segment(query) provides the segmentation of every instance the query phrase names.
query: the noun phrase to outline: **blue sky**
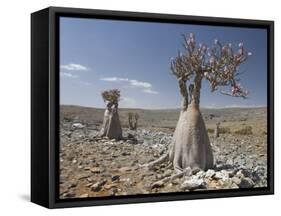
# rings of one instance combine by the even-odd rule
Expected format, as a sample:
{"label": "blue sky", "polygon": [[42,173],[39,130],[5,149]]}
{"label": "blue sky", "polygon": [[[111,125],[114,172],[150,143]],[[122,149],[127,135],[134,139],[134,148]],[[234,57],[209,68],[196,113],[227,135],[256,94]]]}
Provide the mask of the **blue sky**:
{"label": "blue sky", "polygon": [[101,97],[101,91],[113,88],[121,89],[121,96],[120,107],[157,109],[162,108],[175,108],[180,106],[180,95],[176,78],[170,74],[170,58],[176,56],[178,49],[182,50],[182,34],[194,33],[197,41],[209,45],[213,44],[214,39],[218,39],[223,43],[231,43],[235,49],[241,41],[246,49],[254,54],[239,68],[244,72],[241,78],[241,83],[250,93],[248,99],[236,98],[222,95],[218,92],[211,93],[208,82],[204,80],[201,95],[201,107],[230,107],[239,106],[243,107],[254,106],[266,106],[266,100],[267,88],[266,84],[267,74],[267,35],[265,29],[222,27],[196,25],[156,23],[74,18],[60,18],[60,103],[93,107],[104,107],[104,103]]}

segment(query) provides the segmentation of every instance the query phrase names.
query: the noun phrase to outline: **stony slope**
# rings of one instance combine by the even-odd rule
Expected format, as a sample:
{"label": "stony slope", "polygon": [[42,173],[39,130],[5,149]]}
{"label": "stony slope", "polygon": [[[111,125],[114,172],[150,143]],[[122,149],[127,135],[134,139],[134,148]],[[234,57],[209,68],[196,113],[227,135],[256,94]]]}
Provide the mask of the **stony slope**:
{"label": "stony slope", "polygon": [[[158,158],[167,151],[172,137],[173,129],[164,124],[161,116],[176,122],[177,110],[162,110],[160,115],[158,111],[134,110],[138,112],[144,111],[140,118],[147,119],[153,112],[158,112],[156,124],[143,122],[138,130],[133,132],[124,127],[124,140],[117,141],[98,137],[100,123],[103,113],[102,109],[71,107],[62,106],[61,125],[60,168],[60,197],[64,198],[121,195],[173,192],[198,190],[233,189],[255,187],[263,187],[267,185],[267,167],[266,134],[262,133],[251,135],[243,135],[231,132],[222,134],[219,138],[214,139],[212,133],[209,134],[214,152],[216,167],[212,170],[205,171],[199,170],[186,170],[185,175],[175,178],[171,164],[165,163],[152,170],[147,170],[140,167],[141,164],[145,164]],[[252,109],[208,110],[203,110],[208,125],[212,126],[213,122],[220,120],[225,125],[241,127],[241,126],[255,123],[258,130],[265,130],[265,108]],[[125,117],[129,110],[120,109],[121,118]],[[234,115],[242,119],[232,119]],[[215,115],[210,120],[210,114]],[[150,126],[144,127],[147,123]]]}

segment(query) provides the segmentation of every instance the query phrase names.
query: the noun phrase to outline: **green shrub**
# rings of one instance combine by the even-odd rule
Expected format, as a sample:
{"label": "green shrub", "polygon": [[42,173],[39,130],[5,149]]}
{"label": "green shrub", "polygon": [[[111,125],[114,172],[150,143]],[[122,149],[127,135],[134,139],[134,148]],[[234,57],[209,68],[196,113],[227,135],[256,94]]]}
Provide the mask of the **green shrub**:
{"label": "green shrub", "polygon": [[252,127],[250,126],[246,126],[244,127],[239,130],[235,131],[235,134],[244,135],[252,135],[253,134],[252,129]]}
{"label": "green shrub", "polygon": [[249,120],[246,118],[241,118],[240,120],[241,122]]}
{"label": "green shrub", "polygon": [[210,128],[207,129],[208,133],[214,133],[214,129]]}
{"label": "green shrub", "polygon": [[67,116],[65,116],[64,115],[63,120],[67,122],[71,122],[72,120],[72,118]]}
{"label": "green shrub", "polygon": [[228,127],[220,127],[219,130],[220,135],[221,134],[230,133],[230,128]]}

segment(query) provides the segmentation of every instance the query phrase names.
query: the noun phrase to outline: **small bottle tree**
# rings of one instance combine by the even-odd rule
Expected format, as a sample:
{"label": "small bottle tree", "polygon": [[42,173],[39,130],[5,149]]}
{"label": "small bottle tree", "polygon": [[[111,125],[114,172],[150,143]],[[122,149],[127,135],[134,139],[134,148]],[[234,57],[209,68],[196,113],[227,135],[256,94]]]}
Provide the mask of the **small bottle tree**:
{"label": "small bottle tree", "polygon": [[139,117],[139,114],[138,113],[134,113],[130,112],[128,113],[128,117],[129,129],[131,130],[135,130],[137,129],[137,125]]}
{"label": "small bottle tree", "polygon": [[217,122],[216,125],[214,132],[214,137],[217,138],[219,137],[220,133],[220,122]]}
{"label": "small bottle tree", "polygon": [[134,116],[135,120],[134,125],[134,130],[137,130],[138,124],[139,114],[137,113],[136,112]]}
{"label": "small bottle tree", "polygon": [[101,135],[107,137],[111,139],[117,139],[117,140],[122,138],[122,130],[119,118],[118,109],[118,105],[120,98],[120,91],[117,89],[111,89],[113,90],[103,91],[101,95],[103,99],[106,104],[106,110],[105,110],[103,123],[101,131]]}
{"label": "small bottle tree", "polygon": [[128,117],[129,129],[132,130],[133,130],[133,113],[131,112],[128,113]]}

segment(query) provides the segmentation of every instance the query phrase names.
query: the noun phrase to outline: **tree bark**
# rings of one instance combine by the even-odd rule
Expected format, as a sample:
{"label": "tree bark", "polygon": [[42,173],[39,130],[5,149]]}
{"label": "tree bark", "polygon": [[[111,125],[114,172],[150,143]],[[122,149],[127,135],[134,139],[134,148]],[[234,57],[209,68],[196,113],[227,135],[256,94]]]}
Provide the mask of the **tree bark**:
{"label": "tree bark", "polygon": [[173,137],[172,142],[172,146],[171,151],[169,155],[170,160],[173,162],[174,169],[181,171],[187,167],[196,168],[200,168],[204,170],[208,169],[213,167],[213,155],[206,127],[199,108],[200,98],[201,82],[202,78],[200,76],[196,76],[194,82],[194,88],[189,93],[191,98],[190,103],[186,105],[186,99],[185,95],[188,95],[186,88],[181,88],[181,93],[183,97],[182,101],[182,107],[180,115]]}
{"label": "tree bark", "polygon": [[205,125],[200,111],[196,105],[191,104],[185,112],[181,112],[179,120],[174,134],[173,141],[173,146],[172,151],[170,154],[170,159],[172,159],[175,170],[182,170],[187,167],[196,168],[200,168],[206,170],[213,167],[213,155],[209,139]]}
{"label": "tree bark", "polygon": [[188,108],[189,99],[187,90],[186,85],[186,81],[180,80],[179,79],[179,84],[180,92],[182,97],[181,106],[181,110],[184,111]]}
{"label": "tree bark", "polygon": [[200,75],[195,78],[195,83],[190,85],[189,91],[187,93],[186,82],[179,80],[179,85],[182,98],[180,115],[176,127],[168,153],[163,155],[157,160],[143,166],[144,167],[150,168],[164,162],[168,160],[173,163],[174,168],[177,172],[181,173],[184,169],[188,167],[193,168],[199,168],[205,170],[209,169],[213,167],[213,155],[208,135],[204,121],[199,108],[200,98],[201,82],[202,78]]}
{"label": "tree bark", "polygon": [[109,103],[105,111],[104,116],[103,125],[101,131],[101,135],[104,136],[105,136],[111,139],[117,139],[117,140],[122,138],[122,130],[119,118],[118,109],[118,105],[116,104],[114,105]]}
{"label": "tree bark", "polygon": [[128,119],[129,124],[129,128],[130,130],[134,130],[133,121],[132,123],[133,119],[131,118]]}
{"label": "tree bark", "polygon": [[136,130],[137,128],[138,117],[136,113],[132,114],[132,113],[128,115],[128,119],[129,127],[130,130]]}

